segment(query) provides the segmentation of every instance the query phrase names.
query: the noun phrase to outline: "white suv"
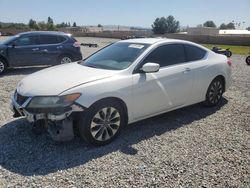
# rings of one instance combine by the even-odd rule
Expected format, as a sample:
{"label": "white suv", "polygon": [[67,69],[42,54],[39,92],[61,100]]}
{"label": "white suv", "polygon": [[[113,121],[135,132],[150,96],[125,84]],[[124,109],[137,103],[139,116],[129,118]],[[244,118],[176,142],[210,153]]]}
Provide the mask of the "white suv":
{"label": "white suv", "polygon": [[49,68],[30,75],[19,82],[15,93],[12,98],[12,106],[16,116],[21,115],[25,116],[31,122],[42,122],[39,126],[45,126],[51,134],[52,138],[56,140],[63,140],[72,139],[74,135],[73,125],[76,125],[82,137],[91,144],[98,145],[103,145],[108,143],[114,139],[126,124],[134,122],[179,108],[204,101],[209,106],[217,105],[220,101],[223,93],[229,86],[231,82],[231,63],[225,56],[217,54],[197,44],[185,41],[178,40],[147,38],[149,39],[136,39],[120,41],[104,48],[83,61]]}

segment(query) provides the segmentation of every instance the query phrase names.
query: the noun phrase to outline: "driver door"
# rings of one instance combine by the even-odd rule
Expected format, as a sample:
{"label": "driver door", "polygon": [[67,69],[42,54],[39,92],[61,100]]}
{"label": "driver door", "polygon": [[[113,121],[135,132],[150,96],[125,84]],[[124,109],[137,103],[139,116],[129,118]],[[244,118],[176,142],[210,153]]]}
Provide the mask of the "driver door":
{"label": "driver door", "polygon": [[23,36],[14,41],[14,43],[9,46],[8,49],[10,60],[12,65],[13,64],[15,66],[30,66],[39,64],[40,49],[39,42],[39,36]]}
{"label": "driver door", "polygon": [[152,116],[156,114],[175,108],[185,105],[189,98],[192,90],[193,84],[193,75],[188,63],[186,63],[186,58],[183,44],[167,44],[157,48],[150,53],[143,61],[139,67],[148,62],[157,63],[160,65],[160,71],[153,73],[143,73],[137,72],[132,76],[133,80],[133,93],[132,91],[133,99],[134,119],[140,119],[148,116]]}

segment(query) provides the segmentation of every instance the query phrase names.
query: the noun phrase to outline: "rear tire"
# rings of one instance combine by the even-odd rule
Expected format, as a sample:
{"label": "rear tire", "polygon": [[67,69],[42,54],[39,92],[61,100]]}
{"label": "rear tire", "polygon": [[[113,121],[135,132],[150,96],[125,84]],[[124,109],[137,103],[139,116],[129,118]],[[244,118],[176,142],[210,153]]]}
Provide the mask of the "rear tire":
{"label": "rear tire", "polygon": [[115,139],[119,134],[126,122],[125,110],[123,108],[120,104],[120,103],[113,100],[104,100],[96,103],[90,107],[82,117],[79,122],[78,127],[80,135],[84,140],[90,144],[97,146],[100,146],[105,145],[109,143]]}
{"label": "rear tire", "polygon": [[206,94],[206,98],[205,102],[206,106],[212,107],[218,105],[220,102],[221,101],[224,89],[224,83],[222,79],[218,77],[219,78],[216,78],[211,82],[209,86]]}
{"label": "rear tire", "polygon": [[73,62],[73,58],[69,55],[68,55],[64,54],[66,55],[61,55],[58,60],[59,65],[60,64],[64,64]]}
{"label": "rear tire", "polygon": [[7,63],[2,59],[0,59],[0,75],[4,73],[5,72],[7,67]]}
{"label": "rear tire", "polygon": [[250,57],[249,55],[246,59],[247,66],[248,65],[250,65]]}
{"label": "rear tire", "polygon": [[232,52],[228,50],[226,53],[226,55],[228,58],[232,56]]}

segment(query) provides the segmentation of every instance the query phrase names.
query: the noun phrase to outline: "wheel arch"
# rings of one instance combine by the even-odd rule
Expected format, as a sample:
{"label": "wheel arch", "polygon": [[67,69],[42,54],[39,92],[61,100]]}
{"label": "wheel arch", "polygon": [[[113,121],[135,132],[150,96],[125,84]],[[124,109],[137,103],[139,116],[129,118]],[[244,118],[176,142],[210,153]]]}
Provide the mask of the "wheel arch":
{"label": "wheel arch", "polygon": [[6,64],[8,68],[9,66],[9,62],[7,58],[1,55],[0,54],[0,59],[2,59]]}
{"label": "wheel arch", "polygon": [[225,86],[226,88],[226,84],[225,77],[223,75],[217,75],[210,83],[216,79],[221,79],[223,83],[223,91],[224,93],[226,89]]}
{"label": "wheel arch", "polygon": [[89,108],[94,105],[98,103],[103,102],[115,101],[119,103],[122,107],[125,113],[126,121],[126,125],[128,121],[128,109],[126,104],[121,98],[115,97],[106,97],[101,99],[99,100],[98,100],[91,104]]}
{"label": "wheel arch", "polygon": [[72,58],[73,61],[73,55],[67,52],[64,52],[60,54],[59,53],[58,60],[62,57],[64,56],[68,56]]}

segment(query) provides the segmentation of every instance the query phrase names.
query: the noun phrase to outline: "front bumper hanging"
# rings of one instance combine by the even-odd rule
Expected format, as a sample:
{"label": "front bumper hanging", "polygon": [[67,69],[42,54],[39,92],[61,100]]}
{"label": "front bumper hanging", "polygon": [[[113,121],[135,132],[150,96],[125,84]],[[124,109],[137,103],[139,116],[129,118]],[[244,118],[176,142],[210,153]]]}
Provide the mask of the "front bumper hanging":
{"label": "front bumper hanging", "polygon": [[28,104],[31,100],[33,98],[29,97],[24,101],[22,105],[18,104],[15,95],[12,95],[10,108],[13,112],[14,113],[13,117],[25,116],[28,121],[28,122],[33,123],[43,120],[44,123],[53,140],[58,141],[66,141],[70,140],[74,138],[73,125],[73,120],[71,117],[74,113],[78,112],[82,112],[86,109],[77,104],[73,104],[68,108],[62,112],[45,112],[47,113],[42,112],[34,113],[27,111],[26,108]]}

